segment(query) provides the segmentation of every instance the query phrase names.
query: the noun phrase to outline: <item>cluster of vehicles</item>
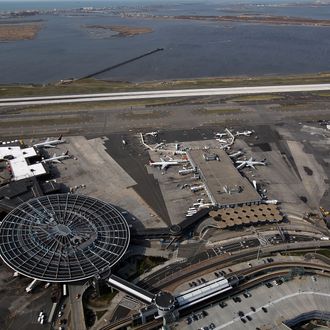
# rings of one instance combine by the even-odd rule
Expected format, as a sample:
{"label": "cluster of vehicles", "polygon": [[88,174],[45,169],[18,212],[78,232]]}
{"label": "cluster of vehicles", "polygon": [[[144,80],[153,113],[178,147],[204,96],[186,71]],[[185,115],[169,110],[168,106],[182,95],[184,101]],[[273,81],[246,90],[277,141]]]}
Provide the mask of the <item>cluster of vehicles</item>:
{"label": "cluster of vehicles", "polygon": [[207,316],[208,316],[208,314],[204,309],[202,312],[198,313],[193,313],[189,316],[185,320],[187,324],[190,324],[195,321],[202,319]]}
{"label": "cluster of vehicles", "polygon": [[38,316],[37,322],[41,324],[44,324],[45,320],[45,313],[42,311],[41,311]]}
{"label": "cluster of vehicles", "polygon": [[222,276],[225,276],[227,274],[226,271],[222,270],[220,271],[214,272],[215,276],[218,278]]}
{"label": "cluster of vehicles", "polygon": [[278,286],[282,284],[283,284],[284,281],[281,279],[277,279],[275,280],[274,280],[270,282],[266,282],[265,285],[268,288],[270,288],[274,286]]}
{"label": "cluster of vehicles", "polygon": [[244,323],[246,323],[248,321],[252,321],[252,317],[249,315],[245,315],[244,312],[240,311],[239,310],[238,314],[240,318],[240,320]]}
{"label": "cluster of vehicles", "polygon": [[213,322],[211,323],[207,326],[205,326],[199,329],[200,330],[211,330],[216,328],[214,327],[216,327],[214,323]]}
{"label": "cluster of vehicles", "polygon": [[189,282],[189,286],[191,287],[195,287],[199,285],[203,284],[207,282],[208,281],[203,278],[200,279],[198,279],[195,281]]}
{"label": "cluster of vehicles", "polygon": [[[242,311],[238,311],[238,316],[239,316],[241,321],[244,323],[246,323],[248,321],[252,321],[252,319],[251,315],[247,314],[246,314]],[[262,308],[261,306],[261,310],[265,313],[269,312],[268,311],[267,308],[263,306]],[[250,308],[252,312],[256,312],[256,308],[252,306],[251,308],[250,306]]]}

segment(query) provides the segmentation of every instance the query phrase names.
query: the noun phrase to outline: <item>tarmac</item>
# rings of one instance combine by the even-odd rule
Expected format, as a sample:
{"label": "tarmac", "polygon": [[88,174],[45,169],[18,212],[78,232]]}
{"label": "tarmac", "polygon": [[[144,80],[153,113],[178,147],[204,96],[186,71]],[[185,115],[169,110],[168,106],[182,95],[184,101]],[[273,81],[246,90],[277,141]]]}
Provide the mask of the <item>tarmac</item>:
{"label": "tarmac", "polygon": [[[83,122],[41,125],[24,125],[14,128],[9,125],[1,130],[1,139],[6,141],[6,136],[20,137],[31,136],[57,136],[61,132],[69,142],[58,147],[57,152],[69,151],[76,159],[70,159],[53,167],[54,173],[58,173],[57,180],[66,184],[76,192],[99,198],[112,203],[129,212],[128,217],[129,224],[150,227],[165,227],[172,223],[173,214],[165,209],[169,200],[181,207],[180,202],[175,202],[175,194],[170,198],[161,196],[162,189],[153,175],[148,174],[146,166],[149,156],[140,144],[136,132],[161,129],[157,142],[164,140],[168,143],[214,139],[214,133],[232,125],[236,129],[254,129],[256,134],[247,138],[239,139],[232,151],[242,148],[247,155],[259,160],[265,158],[269,165],[253,171],[246,169],[242,173],[251,180],[256,180],[266,192],[268,199],[279,199],[281,208],[290,222],[282,225],[288,228],[293,227],[299,230],[312,230],[314,224],[302,219],[304,213],[311,210],[318,211],[319,204],[330,210],[328,182],[330,176],[329,157],[330,133],[316,121],[329,116],[328,103],[307,104],[299,111],[283,109],[279,105],[259,102],[253,104],[229,102],[222,103],[224,98],[207,98],[214,105],[208,105],[211,110],[224,109],[224,113],[201,111],[203,99],[190,99],[180,105],[166,105],[147,108],[150,116],[143,114],[144,108],[119,106],[111,109],[87,111],[82,118]],[[304,276],[301,283],[291,286],[294,281],[276,288],[274,292],[262,287],[253,290],[253,304],[258,308],[269,303],[269,294],[274,304],[269,306],[270,313],[263,315],[261,310],[252,315],[251,328],[262,325],[275,327],[277,323],[267,323],[273,319],[281,322],[281,316],[286,318],[291,317],[286,311],[291,310],[296,312],[309,304],[315,308],[329,304],[328,297],[307,293],[310,287],[314,288],[316,284]],[[0,329],[4,324],[9,329],[19,329],[42,328],[36,321],[39,311],[49,307],[49,290],[37,290],[31,295],[24,295],[24,289],[30,280],[11,279],[12,274],[7,270],[6,280],[1,282],[2,297],[0,301]],[[227,314],[218,305],[214,317],[221,316],[216,325],[234,321],[226,326],[229,330],[250,326],[237,319],[237,313],[242,307],[230,302]],[[44,118],[42,111],[32,109],[15,109],[15,113],[7,112],[1,115],[0,119],[9,118],[17,120],[24,117],[30,120]],[[198,258],[208,258],[202,243],[193,247],[189,245],[185,248]],[[212,241],[231,235],[236,236],[243,232],[218,231],[212,234]],[[328,292],[327,282],[318,278],[319,291]],[[234,106],[242,110],[239,114],[225,112],[226,108]],[[301,299],[296,295],[299,284],[306,289]],[[141,114],[138,120],[131,113],[138,109]],[[166,274],[170,275],[176,272],[176,268],[169,267]],[[209,324],[205,323],[195,324],[193,330]],[[72,110],[65,109],[62,113],[67,115]],[[243,311],[248,312],[250,301]],[[122,139],[128,141],[127,145],[122,145]],[[282,305],[286,308],[283,312],[279,309]],[[273,311],[275,305],[280,312]],[[73,113],[83,114],[78,110]],[[184,193],[180,200],[185,200]],[[55,113],[59,118],[61,113]],[[271,228],[266,225],[264,229]],[[2,264],[1,271],[5,268]]]}
{"label": "tarmac", "polygon": [[[66,138],[67,143],[60,145],[58,149],[69,150],[69,154],[73,156],[73,159],[66,160],[57,166],[59,174],[56,182],[61,182],[72,189],[73,192],[83,194],[103,200],[121,208],[122,210],[131,213],[127,216],[129,223],[141,223],[143,227],[164,226],[163,222],[158,216],[144,201],[134,189],[137,183],[108,153],[104,144],[107,139],[98,138],[89,140],[81,136]],[[107,146],[110,147],[108,142]]]}

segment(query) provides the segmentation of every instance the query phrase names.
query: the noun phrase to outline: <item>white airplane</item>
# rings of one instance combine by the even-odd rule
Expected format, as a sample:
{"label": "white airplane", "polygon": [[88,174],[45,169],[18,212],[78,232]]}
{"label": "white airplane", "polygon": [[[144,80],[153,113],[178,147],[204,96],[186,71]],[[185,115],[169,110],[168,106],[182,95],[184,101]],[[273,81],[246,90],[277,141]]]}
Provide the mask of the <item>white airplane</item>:
{"label": "white airplane", "polygon": [[235,158],[242,155],[244,153],[242,151],[238,151],[234,153],[227,155],[231,158]]}
{"label": "white airplane", "polygon": [[158,131],[152,131],[154,132],[149,132],[145,133],[145,136],[150,136],[157,137],[158,135]]}
{"label": "white airplane", "polygon": [[170,166],[174,165],[178,165],[183,163],[187,163],[188,161],[189,160],[184,160],[178,159],[180,160],[174,160],[172,159],[168,161],[163,160],[165,159],[160,158],[160,161],[156,162],[150,161],[149,164],[151,166],[160,166],[161,168],[161,170],[163,170]]}
{"label": "white airplane", "polygon": [[39,148],[55,148],[56,145],[60,144],[65,143],[65,140],[62,140],[62,135],[60,135],[58,139],[52,140],[49,139],[51,138],[47,138],[44,142],[37,143],[33,145],[34,147]]}
{"label": "white airplane", "polygon": [[245,136],[250,136],[253,132],[254,131],[247,130],[245,131],[240,132],[238,131],[236,132],[236,136],[244,135]]}
{"label": "white airplane", "polygon": [[237,164],[240,164],[235,168],[240,169],[241,169],[245,167],[250,167],[254,169],[255,169],[255,165],[261,165],[265,166],[266,164],[266,162],[264,161],[254,161],[252,157],[248,160],[243,160],[234,162]]}
{"label": "white airplane", "polygon": [[218,141],[220,143],[227,143],[227,140],[222,139],[218,138],[215,140]]}
{"label": "white airplane", "polygon": [[224,137],[228,135],[229,134],[225,132],[223,133],[215,133],[215,136],[219,138],[220,138]]}
{"label": "white airplane", "polygon": [[66,153],[62,153],[62,155],[58,156],[57,157],[55,152],[53,156],[53,157],[46,159],[44,159],[40,162],[45,163],[62,163],[61,160],[67,159],[71,157],[72,156],[70,156],[68,151],[64,152]]}

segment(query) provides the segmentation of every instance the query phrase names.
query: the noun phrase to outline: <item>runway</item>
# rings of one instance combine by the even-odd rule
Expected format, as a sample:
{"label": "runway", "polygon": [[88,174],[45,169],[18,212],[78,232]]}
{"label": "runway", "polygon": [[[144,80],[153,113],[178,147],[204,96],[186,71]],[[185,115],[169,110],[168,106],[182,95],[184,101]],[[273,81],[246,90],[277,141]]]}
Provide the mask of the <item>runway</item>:
{"label": "runway", "polygon": [[314,91],[325,91],[330,90],[330,84],[307,84],[303,85],[290,85],[268,86],[243,87],[221,88],[195,89],[169,90],[151,91],[131,92],[111,93],[89,94],[66,95],[48,96],[33,97],[13,98],[6,98],[0,99],[0,107],[8,106],[31,105],[44,105],[70,103],[95,102],[108,101],[128,100],[147,99],[169,98],[184,97],[209,96],[234,95],[247,95],[252,94],[275,93],[311,92]]}

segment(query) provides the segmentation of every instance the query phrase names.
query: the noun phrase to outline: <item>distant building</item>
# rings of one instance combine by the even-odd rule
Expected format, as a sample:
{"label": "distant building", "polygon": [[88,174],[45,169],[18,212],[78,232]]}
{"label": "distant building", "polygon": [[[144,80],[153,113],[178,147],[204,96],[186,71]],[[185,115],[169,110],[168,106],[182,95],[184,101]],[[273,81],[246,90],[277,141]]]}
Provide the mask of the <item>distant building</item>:
{"label": "distant building", "polygon": [[22,146],[17,140],[15,141],[3,142],[0,146],[0,220],[7,214],[22,203],[36,197],[61,192],[61,185],[53,181],[43,181],[49,177],[48,165],[41,163],[41,156],[39,152],[36,148]]}

